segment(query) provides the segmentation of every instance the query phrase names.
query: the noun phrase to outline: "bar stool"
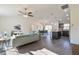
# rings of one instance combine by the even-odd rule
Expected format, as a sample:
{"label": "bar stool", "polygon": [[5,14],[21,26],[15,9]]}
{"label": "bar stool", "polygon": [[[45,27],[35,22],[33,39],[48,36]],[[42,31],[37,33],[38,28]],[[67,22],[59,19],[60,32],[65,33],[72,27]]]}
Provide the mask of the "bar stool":
{"label": "bar stool", "polygon": [[0,50],[3,50],[1,51],[5,50],[5,41],[7,41],[3,38],[0,38],[0,46],[1,44]]}

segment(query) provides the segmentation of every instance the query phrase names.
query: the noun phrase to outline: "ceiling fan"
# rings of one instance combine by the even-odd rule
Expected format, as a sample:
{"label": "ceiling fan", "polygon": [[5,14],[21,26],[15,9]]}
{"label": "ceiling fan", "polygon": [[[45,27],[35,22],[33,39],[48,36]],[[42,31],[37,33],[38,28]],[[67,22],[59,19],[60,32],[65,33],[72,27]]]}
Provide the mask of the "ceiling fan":
{"label": "ceiling fan", "polygon": [[20,10],[18,11],[21,15],[26,16],[34,17],[33,16],[33,15],[31,11],[30,11],[26,8],[23,9],[25,10]]}

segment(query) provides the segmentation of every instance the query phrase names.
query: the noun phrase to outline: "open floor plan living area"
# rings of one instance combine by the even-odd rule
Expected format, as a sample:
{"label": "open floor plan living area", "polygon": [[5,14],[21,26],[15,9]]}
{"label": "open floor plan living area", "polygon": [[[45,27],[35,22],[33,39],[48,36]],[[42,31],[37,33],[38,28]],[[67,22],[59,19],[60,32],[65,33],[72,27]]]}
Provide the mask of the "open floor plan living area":
{"label": "open floor plan living area", "polygon": [[79,11],[79,6],[77,3],[76,5],[70,4],[0,4],[0,55],[79,55],[79,30],[78,26],[79,28],[79,23],[78,18],[79,20],[79,16],[78,9]]}

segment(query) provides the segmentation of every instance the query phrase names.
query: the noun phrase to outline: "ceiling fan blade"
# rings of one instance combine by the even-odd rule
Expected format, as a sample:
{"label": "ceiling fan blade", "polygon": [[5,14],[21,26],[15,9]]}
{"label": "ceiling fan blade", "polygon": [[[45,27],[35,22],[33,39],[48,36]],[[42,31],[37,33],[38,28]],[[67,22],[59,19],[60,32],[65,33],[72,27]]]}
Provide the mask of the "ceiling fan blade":
{"label": "ceiling fan blade", "polygon": [[25,14],[25,13],[21,11],[17,11],[20,12],[18,13]]}
{"label": "ceiling fan blade", "polygon": [[28,12],[28,14],[32,14],[32,12]]}
{"label": "ceiling fan blade", "polygon": [[33,17],[35,16],[29,14],[28,16]]}
{"label": "ceiling fan blade", "polygon": [[32,12],[28,12],[28,16],[33,17]]}

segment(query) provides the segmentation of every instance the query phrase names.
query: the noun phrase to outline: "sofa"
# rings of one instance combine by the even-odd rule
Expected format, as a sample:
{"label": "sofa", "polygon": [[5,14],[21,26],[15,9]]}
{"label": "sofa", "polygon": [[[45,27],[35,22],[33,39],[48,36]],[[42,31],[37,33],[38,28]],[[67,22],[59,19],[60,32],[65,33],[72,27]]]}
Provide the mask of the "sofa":
{"label": "sofa", "polygon": [[25,44],[31,43],[32,42],[40,40],[39,39],[39,34],[37,33],[28,33],[30,34],[25,34],[18,36],[16,36],[16,37],[12,39],[12,46],[13,48],[24,45]]}

